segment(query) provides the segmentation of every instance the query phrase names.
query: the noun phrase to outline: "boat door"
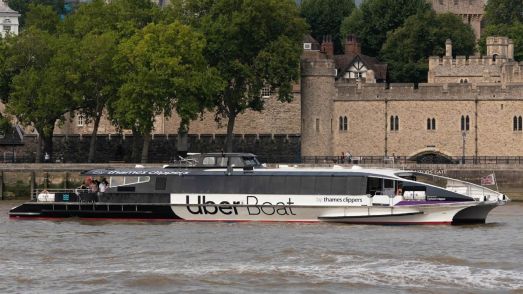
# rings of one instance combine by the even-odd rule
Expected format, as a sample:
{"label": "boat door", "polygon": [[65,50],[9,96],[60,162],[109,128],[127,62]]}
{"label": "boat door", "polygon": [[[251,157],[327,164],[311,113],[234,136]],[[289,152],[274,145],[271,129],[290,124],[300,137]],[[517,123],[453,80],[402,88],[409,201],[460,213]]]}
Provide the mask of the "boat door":
{"label": "boat door", "polygon": [[386,195],[392,197],[395,195],[395,181],[390,179],[381,179],[383,180],[382,191],[381,195]]}

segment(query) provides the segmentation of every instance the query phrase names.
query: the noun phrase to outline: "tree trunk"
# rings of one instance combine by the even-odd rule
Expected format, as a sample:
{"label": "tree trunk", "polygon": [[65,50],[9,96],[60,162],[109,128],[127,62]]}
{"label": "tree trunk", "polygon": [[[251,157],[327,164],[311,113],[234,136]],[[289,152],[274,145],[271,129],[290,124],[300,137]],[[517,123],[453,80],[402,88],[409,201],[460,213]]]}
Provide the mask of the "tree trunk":
{"label": "tree trunk", "polygon": [[186,156],[188,152],[188,141],[187,143],[188,135],[189,123],[182,119],[178,131],[178,135],[176,145],[176,155],[184,157],[186,157]]}
{"label": "tree trunk", "polygon": [[147,163],[148,161],[149,147],[151,139],[151,134],[146,134],[142,137],[144,138],[143,142],[143,146],[141,156],[141,163]]}
{"label": "tree trunk", "polygon": [[101,117],[101,115],[97,115],[94,121],[93,131],[92,132],[90,142],[89,153],[88,158],[88,162],[90,163],[94,162],[95,158],[96,147],[97,137],[97,132],[98,130]]}
{"label": "tree trunk", "polygon": [[130,161],[133,162],[138,162],[140,149],[139,140],[140,142],[140,135],[138,131],[134,129],[132,129],[133,137],[132,149],[131,153],[131,157]]}
{"label": "tree trunk", "polygon": [[41,163],[42,161],[42,148],[43,150],[42,142],[42,138],[40,134],[42,133],[44,133],[39,130],[36,131],[38,132],[37,139],[37,147],[35,157],[36,157],[35,160],[36,163]]}
{"label": "tree trunk", "polygon": [[225,152],[233,152],[233,142],[234,136],[233,132],[234,128],[236,115],[229,115],[228,118],[227,131],[226,144],[226,148]]}
{"label": "tree trunk", "polygon": [[53,160],[53,145],[52,138],[53,140],[53,136],[52,134],[50,135],[42,135],[41,137],[43,145],[44,157],[45,162],[52,162]]}

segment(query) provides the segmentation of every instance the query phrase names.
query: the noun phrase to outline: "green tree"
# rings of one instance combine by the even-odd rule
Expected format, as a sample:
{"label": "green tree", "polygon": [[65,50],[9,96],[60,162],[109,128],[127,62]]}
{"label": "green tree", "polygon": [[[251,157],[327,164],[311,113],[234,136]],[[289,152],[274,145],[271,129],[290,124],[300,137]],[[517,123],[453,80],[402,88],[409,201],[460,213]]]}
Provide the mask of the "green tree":
{"label": "green tree", "polygon": [[383,44],[387,38],[387,33],[394,30],[402,25],[408,17],[420,13],[430,11],[431,7],[427,0],[365,0],[358,9],[355,9],[350,16],[345,18],[342,23],[340,28],[342,37],[351,34],[357,35],[361,43],[363,53],[370,56],[378,56]]}
{"label": "green tree", "polygon": [[130,38],[120,44],[117,59],[121,59],[116,63],[123,77],[124,82],[118,93],[119,99],[115,101],[112,110],[112,117],[120,127],[135,129],[144,139],[141,162],[146,162],[151,133],[154,127],[155,117],[163,113],[167,117],[171,115],[172,109],[176,108],[183,120],[189,120],[194,118],[200,110],[198,98],[204,93],[208,93],[210,98],[214,92],[213,88],[219,88],[219,82],[216,78],[216,72],[208,67],[203,56],[203,50],[205,46],[204,36],[185,25],[176,22],[171,24],[150,24]]}
{"label": "green tree", "polygon": [[445,52],[445,43],[446,39],[451,39],[453,43],[453,53],[456,55],[469,55],[473,54],[475,45],[475,38],[471,27],[463,23],[459,17],[451,14],[437,14],[432,11],[421,13],[409,17],[401,27],[389,34],[381,52],[384,61],[388,63],[389,67],[389,76],[391,82],[413,82],[417,83],[426,81],[428,69],[428,56],[443,55]]}
{"label": "green tree", "polygon": [[28,5],[28,11],[26,17],[26,27],[34,27],[52,34],[56,32],[59,24],[59,17],[57,13],[53,10],[51,6],[44,5],[40,4],[32,4],[32,3]]}
{"label": "green tree", "polygon": [[519,0],[489,0],[486,5],[485,10],[485,21],[487,25],[502,25],[500,24],[510,25],[516,22],[523,23],[523,1]]}
{"label": "green tree", "polygon": [[101,0],[95,0],[90,3],[82,5],[72,14],[66,17],[65,22],[61,32],[69,35],[77,40],[75,48],[71,53],[74,57],[76,73],[81,77],[76,87],[82,94],[83,99],[78,107],[78,115],[82,115],[88,122],[93,122],[93,130],[91,134],[88,162],[95,162],[97,135],[100,121],[105,109],[112,99],[116,98],[118,90],[122,82],[120,77],[116,72],[115,60],[118,44],[131,36],[148,23],[152,22],[158,15],[157,7],[148,0],[117,0],[107,3]]}
{"label": "green tree", "polygon": [[30,9],[30,5],[43,5],[51,7],[55,12],[57,16],[62,14],[64,9],[64,0],[7,0],[7,3],[10,8],[20,13],[21,15],[19,21],[21,28],[25,27],[26,21],[26,15]]}
{"label": "green tree", "polygon": [[173,22],[177,20],[185,24],[195,27],[199,26],[202,17],[208,14],[210,10],[214,4],[217,0],[171,0],[169,5],[162,10],[162,15],[161,19],[166,22],[169,23]]}
{"label": "green tree", "polygon": [[523,61],[523,2],[520,0],[489,0],[486,5],[485,20],[486,25],[483,31],[479,44],[482,53],[486,54],[486,37],[491,36],[506,36],[510,38],[514,41],[514,58],[519,61]]}
{"label": "green tree", "polygon": [[97,134],[102,115],[107,104],[114,99],[121,84],[121,79],[115,70],[113,61],[117,51],[117,41],[114,32],[107,32],[102,34],[95,34],[89,33],[76,43],[75,50],[70,53],[74,56],[75,73],[80,77],[76,86],[76,89],[81,92],[83,98],[79,105],[79,115],[82,115],[88,122],[93,121],[93,129],[91,135],[88,162],[95,162]]}
{"label": "green tree", "polygon": [[227,118],[227,136],[226,151],[231,153],[234,127],[237,115],[248,109],[259,111],[263,110],[264,100],[259,93],[263,86],[268,86],[277,91],[279,101],[292,101],[292,85],[299,77],[299,60],[302,50],[301,44],[306,28],[305,21],[300,17],[294,0],[218,0],[206,16],[202,18],[201,29],[207,38],[207,45],[205,52],[207,61],[219,71],[219,75],[226,84],[216,96],[216,119]]}
{"label": "green tree", "polygon": [[355,9],[355,5],[354,0],[304,0],[301,5],[301,14],[307,21],[310,26],[312,36],[320,42],[322,41],[322,37],[326,35],[331,35],[333,38],[335,51],[338,53],[343,53],[342,41],[347,35],[340,35],[340,27],[343,20],[350,15]]}
{"label": "green tree", "polygon": [[42,160],[42,146],[44,152],[52,155],[53,148],[52,140],[55,124],[65,119],[64,114],[68,112],[75,107],[77,97],[74,92],[74,85],[77,77],[71,71],[69,58],[67,54],[73,42],[67,38],[56,39],[47,32],[34,28],[30,28],[12,40],[12,44],[8,50],[8,58],[7,63],[17,74],[11,79],[10,90],[6,110],[17,117],[22,125],[32,125],[39,134],[39,147],[36,152],[38,162]]}

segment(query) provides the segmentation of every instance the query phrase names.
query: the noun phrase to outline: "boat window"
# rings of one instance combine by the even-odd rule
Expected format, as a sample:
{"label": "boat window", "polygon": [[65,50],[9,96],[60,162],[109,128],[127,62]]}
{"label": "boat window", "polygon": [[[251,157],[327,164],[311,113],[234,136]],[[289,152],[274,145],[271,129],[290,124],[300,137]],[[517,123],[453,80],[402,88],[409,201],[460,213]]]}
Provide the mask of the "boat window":
{"label": "boat window", "polygon": [[241,158],[237,157],[230,157],[229,159],[231,162],[231,166],[241,167],[243,166],[243,162]]}
{"label": "boat window", "polygon": [[283,192],[285,194],[299,194],[299,189],[301,182],[301,176],[285,176],[285,186]]}
{"label": "boat window", "polygon": [[165,177],[157,177],[155,183],[155,190],[165,190],[166,188],[167,178]]}
{"label": "boat window", "polygon": [[215,158],[213,157],[205,157],[203,160],[203,165],[210,166],[214,166],[215,164]]}
{"label": "boat window", "polygon": [[344,195],[348,194],[347,187],[347,178],[345,177],[338,177],[334,176],[336,177],[332,177],[331,188],[331,193],[334,195]]}
{"label": "boat window", "polygon": [[260,164],[258,160],[254,157],[243,157],[244,165],[247,166],[260,166]]}
{"label": "boat window", "polygon": [[283,194],[284,192],[286,183],[285,182],[285,177],[276,175],[274,175],[270,177],[270,189],[275,192],[269,194]]}
{"label": "boat window", "polygon": [[330,194],[331,190],[331,181],[332,177],[330,176],[317,176],[316,178],[315,185],[314,194],[318,195],[325,194]]}
{"label": "boat window", "polygon": [[223,167],[227,167],[227,158],[225,157],[219,157],[217,158],[216,159],[216,166]]}
{"label": "boat window", "polygon": [[241,182],[242,192],[244,193],[256,195],[257,194],[272,194],[276,191],[270,187],[271,176],[243,176],[242,183]]}
{"label": "boat window", "polygon": [[367,182],[367,189],[366,194],[375,195],[380,195],[382,190],[382,179],[380,178],[368,177]]}
{"label": "boat window", "polygon": [[315,189],[315,185],[316,177],[314,176],[301,176],[300,179],[300,183],[299,187],[300,195],[310,195],[314,193]]}
{"label": "boat window", "polygon": [[384,179],[384,188],[388,189],[393,188],[394,188],[394,181],[389,179]]}
{"label": "boat window", "polygon": [[111,187],[115,187],[125,185],[137,184],[142,183],[149,182],[151,177],[147,176],[140,176],[142,177],[136,176],[114,176],[109,178],[109,186]]}

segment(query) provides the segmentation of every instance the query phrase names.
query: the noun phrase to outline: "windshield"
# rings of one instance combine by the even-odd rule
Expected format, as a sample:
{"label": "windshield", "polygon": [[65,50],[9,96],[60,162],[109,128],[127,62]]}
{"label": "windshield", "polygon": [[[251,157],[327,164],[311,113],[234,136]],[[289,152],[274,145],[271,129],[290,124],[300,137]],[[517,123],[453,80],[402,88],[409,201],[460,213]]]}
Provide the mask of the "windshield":
{"label": "windshield", "polygon": [[414,181],[442,188],[448,191],[475,198],[476,199],[487,196],[496,196],[500,194],[500,193],[488,188],[475,184],[468,182],[450,178],[446,177],[429,174],[418,172],[402,172],[395,175],[405,179]]}

